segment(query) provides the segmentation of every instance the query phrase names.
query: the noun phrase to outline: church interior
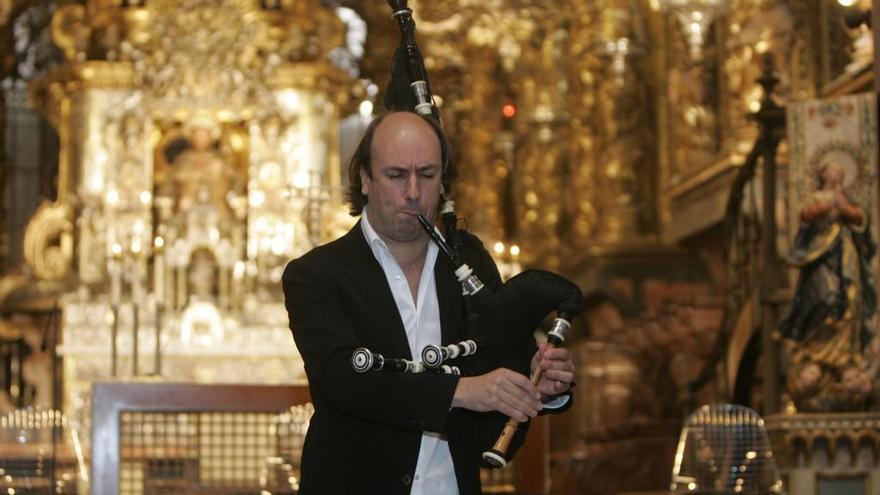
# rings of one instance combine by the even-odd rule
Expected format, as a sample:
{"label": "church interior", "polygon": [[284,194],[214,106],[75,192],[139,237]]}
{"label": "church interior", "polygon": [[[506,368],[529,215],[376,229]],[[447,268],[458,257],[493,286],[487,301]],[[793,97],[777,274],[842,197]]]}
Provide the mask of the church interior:
{"label": "church interior", "polygon": [[[533,419],[526,442],[507,467],[480,471],[484,493],[621,495],[702,494],[880,495],[880,344],[877,313],[878,157],[876,42],[880,0],[408,0],[425,68],[460,172],[452,193],[460,225],[480,237],[506,279],[532,267],[553,271],[579,284],[585,304],[565,340],[577,366],[573,405],[566,413]],[[348,161],[368,123],[380,113],[401,33],[386,2],[359,0],[0,0],[0,488],[7,494],[296,494],[299,486],[301,447],[313,410],[302,360],[292,338],[280,283],[286,262],[344,234],[355,222],[345,202]]]}

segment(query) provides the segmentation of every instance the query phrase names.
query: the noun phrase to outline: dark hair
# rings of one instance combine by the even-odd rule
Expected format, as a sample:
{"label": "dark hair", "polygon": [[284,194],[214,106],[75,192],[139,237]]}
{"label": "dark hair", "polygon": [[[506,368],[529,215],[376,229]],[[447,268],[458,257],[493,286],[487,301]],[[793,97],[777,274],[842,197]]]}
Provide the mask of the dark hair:
{"label": "dark hair", "polygon": [[[349,213],[353,216],[359,216],[369,199],[362,192],[361,170],[365,170],[367,177],[372,177],[371,164],[372,142],[375,131],[381,123],[391,112],[376,117],[367,128],[348,164],[348,174],[349,182],[347,194],[347,198],[349,205]],[[437,136],[440,144],[442,171],[441,178],[444,190],[448,194],[451,190],[451,184],[457,175],[457,169],[453,160],[451,147],[438,120],[432,117],[420,115],[413,113],[429,124]]]}

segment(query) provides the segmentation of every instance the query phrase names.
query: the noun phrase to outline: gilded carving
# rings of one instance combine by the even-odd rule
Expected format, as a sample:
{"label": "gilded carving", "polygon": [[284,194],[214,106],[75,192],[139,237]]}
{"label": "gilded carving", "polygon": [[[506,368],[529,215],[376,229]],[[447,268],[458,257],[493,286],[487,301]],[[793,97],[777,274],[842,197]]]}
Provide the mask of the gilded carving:
{"label": "gilded carving", "polygon": [[711,162],[721,143],[717,142],[718,135],[719,96],[720,90],[717,75],[718,46],[721,39],[722,22],[718,22],[714,26],[701,49],[699,58],[695,59],[687,50],[687,40],[682,36],[681,29],[674,29],[669,37],[667,83],[673,153],[670,172],[671,180],[675,182],[694,175]]}
{"label": "gilded carving", "polygon": [[730,27],[722,69],[725,81],[724,110],[726,118],[722,125],[722,131],[728,140],[723,144],[726,149],[742,151],[740,147],[751,145],[756,132],[754,126],[746,120],[746,115],[757,110],[762,93],[756,80],[761,74],[761,54],[770,52],[780,64],[778,71],[781,81],[775,92],[783,99],[788,97],[791,86],[791,75],[788,54],[794,45],[794,18],[790,9],[781,3],[761,5],[757,2],[742,2],[739,9],[732,9],[728,20]]}
{"label": "gilded carving", "polygon": [[24,243],[24,254],[26,263],[31,269],[36,277],[40,279],[53,281],[62,279],[69,273],[72,267],[73,251],[73,235],[72,210],[69,205],[47,202],[43,202],[38,208],[25,230]]}
{"label": "gilded carving", "polygon": [[88,48],[91,29],[86,18],[86,8],[79,4],[67,3],[58,8],[52,18],[51,25],[52,40],[62,51],[67,59],[71,61],[84,61]]}
{"label": "gilded carving", "polygon": [[656,234],[655,207],[656,174],[655,141],[651,121],[642,109],[650,107],[653,100],[649,80],[650,68],[643,46],[648,43],[646,19],[625,2],[608,2],[604,11],[593,11],[592,16],[599,25],[594,32],[601,33],[603,37],[593,39],[592,52],[597,62],[588,87],[593,93],[595,105],[595,142],[591,144],[595,158],[594,178],[596,194],[593,199],[593,207],[597,213],[597,221],[595,238],[598,243],[608,244],[636,242]]}
{"label": "gilded carving", "polygon": [[[66,410],[79,410],[92,380],[129,375],[136,376],[147,371],[209,381],[214,377],[229,381],[253,373],[253,355],[264,356],[261,381],[280,382],[305,379],[290,339],[278,285],[285,262],[342,229],[335,207],[342,204],[337,132],[340,107],[347,100],[351,74],[334,64],[333,50],[346,50],[344,26],[332,9],[315,0],[268,2],[245,0],[202,0],[130,2],[91,0],[59,8],[54,19],[53,35],[68,60],[31,85],[31,98],[59,132],[59,196],[55,204],[43,205],[26,230],[25,252],[36,279],[71,281],[74,289],[61,298]],[[193,348],[217,350],[224,357],[222,367]],[[141,367],[130,357],[141,354]]]}
{"label": "gilded carving", "polygon": [[595,118],[597,101],[596,87],[601,69],[601,62],[593,51],[593,29],[596,18],[595,12],[581,2],[573,6],[575,13],[570,32],[571,64],[568,73],[571,100],[579,111],[571,113],[569,124],[571,153],[570,168],[571,177],[563,191],[565,214],[570,223],[565,248],[569,249],[563,256],[574,255],[593,242],[598,215],[596,197],[601,189],[597,187],[596,174],[596,148],[600,143],[596,131],[599,121]]}
{"label": "gilded carving", "polygon": [[491,49],[475,49],[471,52],[487,62],[464,73],[463,84],[467,89],[465,99],[460,106],[458,126],[459,130],[458,143],[460,178],[457,182],[454,192],[458,210],[465,213],[468,228],[488,239],[503,239],[505,234],[502,220],[504,204],[500,195],[502,185],[506,178],[507,167],[512,165],[510,154],[505,161],[501,156],[496,162],[496,153],[492,143],[497,137],[513,144],[511,135],[498,136],[500,124],[498,114],[484,111],[483,105],[495,106],[498,98],[494,81],[498,64]]}

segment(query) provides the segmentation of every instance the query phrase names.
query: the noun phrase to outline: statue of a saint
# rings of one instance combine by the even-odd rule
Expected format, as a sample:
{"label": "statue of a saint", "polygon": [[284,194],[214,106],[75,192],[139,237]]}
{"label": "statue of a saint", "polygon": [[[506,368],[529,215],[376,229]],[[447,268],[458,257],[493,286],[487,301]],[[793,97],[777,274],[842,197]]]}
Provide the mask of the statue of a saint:
{"label": "statue of a saint", "polygon": [[179,154],[173,161],[169,178],[170,185],[173,189],[173,195],[176,199],[176,212],[185,213],[195,206],[211,207],[220,218],[227,218],[231,213],[227,200],[228,193],[238,190],[238,178],[233,167],[225,163],[215,148],[216,141],[219,136],[219,130],[214,123],[207,119],[195,118],[189,123],[189,147]]}
{"label": "statue of a saint", "polygon": [[839,162],[830,162],[819,168],[818,187],[806,200],[800,214],[801,225],[796,237],[789,262],[800,269],[792,305],[779,327],[790,351],[788,386],[792,399],[800,411],[840,411],[861,409],[867,406],[871,393],[871,382],[877,370],[872,343],[873,337],[872,318],[876,309],[876,296],[870,262],[877,248],[870,235],[868,217],[862,207],[850,200],[845,192],[845,169]]}

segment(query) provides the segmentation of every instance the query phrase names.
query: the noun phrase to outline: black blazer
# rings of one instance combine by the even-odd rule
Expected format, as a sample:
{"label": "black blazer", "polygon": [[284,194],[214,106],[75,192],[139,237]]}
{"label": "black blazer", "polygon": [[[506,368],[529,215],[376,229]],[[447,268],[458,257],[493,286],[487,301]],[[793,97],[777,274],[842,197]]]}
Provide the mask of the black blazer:
{"label": "black blazer", "polygon": [[[412,359],[403,325],[381,266],[372,254],[359,223],[344,236],[287,264],[282,281],[292,334],[304,361],[315,411],[302,449],[301,495],[354,494],[409,494],[413,478],[423,431],[443,432],[447,437],[461,495],[479,494],[481,453],[494,443],[506,418],[497,413],[481,413],[449,408],[457,382],[457,376],[429,373],[368,372],[361,375],[353,371],[350,361],[353,350],[362,346],[384,356]],[[458,342],[466,338],[464,301],[450,261],[440,253],[434,270],[440,314],[442,345]],[[530,358],[535,348],[531,337],[485,358],[473,369],[476,373],[503,366],[528,374]],[[464,235],[461,255],[490,289],[502,284],[497,270],[481,243],[474,236]],[[521,443],[527,427],[521,427],[512,447],[511,455]]]}

